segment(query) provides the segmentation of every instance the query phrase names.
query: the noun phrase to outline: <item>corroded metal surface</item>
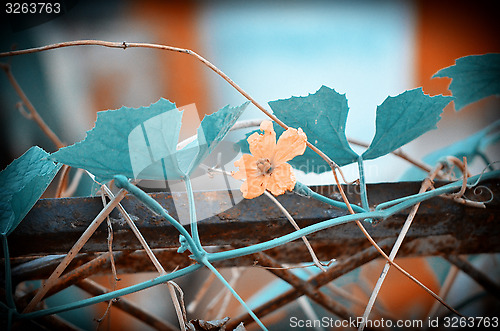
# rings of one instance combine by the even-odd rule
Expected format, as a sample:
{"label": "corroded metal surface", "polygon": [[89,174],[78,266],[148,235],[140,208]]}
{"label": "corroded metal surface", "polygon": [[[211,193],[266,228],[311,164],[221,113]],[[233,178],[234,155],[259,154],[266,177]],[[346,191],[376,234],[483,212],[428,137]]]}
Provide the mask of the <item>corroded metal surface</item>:
{"label": "corroded metal surface", "polygon": [[[484,183],[493,193],[493,200],[483,209],[464,206],[448,199],[434,198],[422,204],[398,256],[449,254],[468,254],[500,251],[500,228],[496,226],[500,219],[500,180],[494,180]],[[101,198],[86,198],[44,199],[38,202],[19,226],[9,237],[11,256],[62,254],[67,252],[102,208]],[[199,222],[199,233],[204,246],[243,246],[268,240],[292,232],[293,228],[275,205],[265,196],[250,200],[244,200],[229,209],[219,203],[219,197],[226,196],[228,192],[195,192],[197,208],[210,208],[215,215]],[[307,236],[315,247],[317,253],[322,259],[340,258],[351,255],[370,245],[355,224],[345,224]],[[152,248],[178,248],[178,232],[165,220],[151,212],[132,196],[126,196],[122,204],[129,213]],[[278,198],[295,219],[300,227],[343,215],[347,213],[318,201],[293,194],[286,194]],[[369,201],[374,204],[417,193],[421,182],[373,184],[368,185]],[[139,243],[118,211],[114,210],[111,215],[114,233],[113,251],[142,249]],[[365,225],[376,241],[397,236],[407,215],[406,210],[376,225]],[[282,262],[306,262],[311,260],[300,240],[268,253]],[[98,252],[107,251],[107,229],[104,222],[83,248],[81,252]],[[150,194],[176,218],[172,195],[168,193]],[[338,200],[338,194],[334,186],[321,186],[313,189]],[[345,186],[350,202],[359,204],[358,186]],[[490,193],[485,193],[483,198],[490,199]],[[472,196],[474,192],[467,192],[468,197]],[[186,199],[181,194],[177,199]],[[235,191],[234,195],[241,194]]]}

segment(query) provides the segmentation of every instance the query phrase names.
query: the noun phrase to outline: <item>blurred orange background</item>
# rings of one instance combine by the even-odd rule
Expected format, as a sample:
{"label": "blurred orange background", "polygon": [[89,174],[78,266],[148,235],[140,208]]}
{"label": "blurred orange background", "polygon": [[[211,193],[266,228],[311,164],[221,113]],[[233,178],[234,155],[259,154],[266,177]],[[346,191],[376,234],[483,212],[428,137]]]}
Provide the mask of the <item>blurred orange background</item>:
{"label": "blurred orange background", "polygon": [[[13,72],[18,78],[19,82],[40,112],[69,145],[81,139],[93,124],[97,111],[125,106],[136,107],[154,102],[160,97],[168,98],[180,106],[195,103],[200,117],[212,113],[227,103],[224,99],[245,101],[227,86],[219,91],[213,81],[221,79],[192,57],[183,54],[146,50],[82,50],[55,50],[44,54],[1,60],[11,63]],[[96,1],[77,3],[67,14],[40,26],[2,36],[1,52],[13,48],[29,48],[51,43],[77,39],[107,39],[157,43],[195,50],[199,55],[212,54],[207,58],[224,71],[226,67],[230,68],[228,75],[233,78],[233,71],[238,78],[252,74],[253,67],[245,71],[249,58],[232,58],[233,64],[222,62],[218,52],[232,53],[231,49],[213,50],[214,44],[207,43],[205,27],[225,22],[206,22],[204,12],[215,8],[242,5],[238,0],[232,4],[224,2],[134,0],[125,2],[113,1],[106,5]],[[400,92],[419,86],[428,94],[451,94],[448,90],[449,79],[430,79],[439,69],[453,65],[457,58],[468,55],[500,52],[498,5],[497,1],[404,1],[404,11],[411,20],[409,33],[412,52],[406,62],[413,64],[403,73],[410,84],[397,86]],[[454,112],[453,105],[448,106],[439,125],[441,129],[424,136],[405,150],[413,155],[420,156],[471,133],[497,118],[498,100],[489,99],[467,107],[459,113]],[[54,151],[54,147],[39,131],[36,125],[23,118],[14,107],[17,97],[3,76],[0,81],[2,99],[2,168],[34,144],[38,144],[48,151]],[[381,302],[396,316],[408,316],[408,301],[412,301],[422,314],[427,313],[435,300],[399,273],[391,270],[379,296]],[[398,263],[433,290],[438,292],[440,282],[424,259],[400,259]],[[268,94],[276,98],[288,97],[276,86],[266,86],[274,74],[272,67],[267,68],[270,77],[257,76],[247,78],[253,83],[241,87],[251,92],[263,84]],[[236,288],[247,298],[271,278],[263,271],[259,270],[260,283],[250,276],[250,282],[243,282]],[[384,262],[376,261],[363,270],[368,283],[377,281]],[[126,330],[128,323],[113,311],[112,330]],[[251,55],[254,63],[257,57],[265,65],[269,49],[259,48]],[[293,1],[290,6],[321,8],[326,2],[307,2]],[[81,96],[66,100],[64,92],[71,87]],[[303,33],[311,33],[311,38],[322,31],[321,25]],[[384,7],[399,6],[397,1],[384,1]],[[266,10],[266,2],[255,2],[253,6]],[[404,165],[392,160],[399,175]],[[233,309],[227,312],[231,317],[240,307],[233,303]],[[38,63],[36,71],[27,65],[30,61]],[[387,180],[387,172],[372,180]],[[275,18],[278,31],[281,22],[278,14]],[[170,305],[170,298],[164,297],[165,304]],[[258,11],[250,11],[248,15],[258,15]],[[297,68],[290,66],[287,71],[294,72]],[[316,91],[302,90],[302,95]],[[287,2],[279,2],[280,6],[287,7]],[[248,18],[243,15],[237,19],[243,21]],[[230,30],[236,27],[227,25],[224,29]],[[356,6],[348,8],[356,14]],[[374,112],[375,105],[365,111]],[[107,278],[101,278],[101,283],[107,283]],[[363,295],[358,288],[352,291]],[[341,90],[349,98],[349,91]],[[360,8],[368,2],[359,2]],[[329,65],[317,62],[319,67]],[[385,77],[375,77],[382,82]],[[267,100],[259,100],[263,105]]]}

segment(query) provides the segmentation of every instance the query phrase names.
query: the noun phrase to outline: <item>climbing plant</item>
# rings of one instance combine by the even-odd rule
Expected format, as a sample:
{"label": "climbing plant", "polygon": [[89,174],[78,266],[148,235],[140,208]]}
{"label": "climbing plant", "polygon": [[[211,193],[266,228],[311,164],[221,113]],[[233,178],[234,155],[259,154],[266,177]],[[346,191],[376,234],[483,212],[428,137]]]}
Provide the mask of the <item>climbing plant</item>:
{"label": "climbing plant", "polygon": [[[393,261],[420,203],[437,196],[449,195],[455,202],[484,207],[484,202],[471,201],[463,196],[464,190],[484,180],[500,177],[500,172],[494,169],[494,160],[489,160],[484,152],[487,147],[499,140],[500,121],[491,124],[483,130],[454,144],[430,154],[422,162],[412,161],[417,167],[406,175],[414,179],[426,178],[419,193],[379,204],[375,209],[370,209],[364,172],[364,162],[398,152],[400,148],[428,131],[436,128],[444,108],[453,101],[457,110],[486,97],[500,94],[500,54],[488,54],[459,58],[453,66],[440,70],[434,77],[451,77],[451,96],[428,96],[419,88],[403,91],[399,95],[387,97],[376,109],[376,134],[362,155],[352,149],[345,130],[349,109],[346,96],[325,85],[307,96],[268,102],[272,112],[262,106],[207,60],[192,51],[162,45],[95,41],[78,41],[45,46],[41,48],[1,53],[1,57],[14,56],[68,46],[91,45],[119,48],[146,47],[184,53],[199,60],[224,79],[249,101],[236,107],[225,107],[203,119],[196,136],[183,146],[178,145],[182,114],[170,100],[162,99],[146,107],[99,111],[94,128],[88,131],[85,139],[50,154],[35,145],[0,173],[0,226],[5,262],[5,301],[0,303],[9,324],[18,319],[33,319],[106,301],[161,284],[169,284],[175,297],[175,279],[201,268],[207,268],[223,283],[263,330],[267,328],[214,266],[214,262],[261,252],[301,238],[308,247],[317,267],[325,272],[328,265],[316,258],[306,236],[324,229],[354,221],[387,263],[363,315],[367,320],[389,267],[394,267],[416,282],[454,313],[461,314]],[[252,199],[263,194],[271,196],[292,192],[349,211],[347,215],[320,222],[265,242],[217,252],[207,251],[200,241],[195,203],[190,176],[216,148],[235,124],[250,102],[269,116],[270,121],[262,121],[258,130],[248,129],[247,137],[234,146],[244,153],[236,163],[237,171],[230,173],[216,167],[209,169],[242,181],[241,190],[245,199]],[[58,172],[69,167],[82,169],[99,185],[101,194],[109,197],[100,213],[25,308],[20,310],[14,299],[11,277],[8,238],[41,196]],[[119,208],[158,270],[159,276],[149,281],[56,307],[37,309],[38,305],[88,239],[114,208]],[[132,194],[145,206],[175,227],[179,233],[179,252],[189,251],[193,264],[167,274],[120,203],[126,193]],[[186,186],[190,224],[190,232],[154,199],[134,183],[139,179],[156,180],[181,180]],[[408,208],[412,210],[390,254],[386,255],[364,228],[367,223],[379,222]],[[335,200],[317,193],[295,179],[294,168],[307,172],[323,173],[330,170],[342,199]],[[343,177],[341,166],[358,163],[362,206],[352,205],[344,193],[340,181]],[[487,169],[482,173],[469,176],[466,163],[478,156],[485,160]],[[177,301],[180,329],[195,329],[193,322],[188,322],[181,306]],[[429,184],[434,178],[455,179],[449,183],[436,189]],[[121,190],[113,194],[109,188],[111,183]],[[8,75],[13,76],[7,65],[2,65]],[[287,217],[293,222],[289,212],[285,210]]]}

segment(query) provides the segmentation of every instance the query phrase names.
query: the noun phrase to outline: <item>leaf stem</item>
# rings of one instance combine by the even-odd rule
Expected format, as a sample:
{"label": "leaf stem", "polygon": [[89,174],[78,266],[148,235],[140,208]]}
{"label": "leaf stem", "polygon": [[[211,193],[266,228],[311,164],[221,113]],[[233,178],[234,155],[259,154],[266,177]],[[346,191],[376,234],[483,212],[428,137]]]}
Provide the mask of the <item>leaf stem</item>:
{"label": "leaf stem", "polygon": [[183,180],[186,186],[187,195],[188,199],[189,207],[189,211],[191,231],[191,234],[197,249],[201,252],[204,252],[199,236],[197,224],[196,207],[195,205],[193,192],[191,182],[189,176],[183,176]]}
{"label": "leaf stem", "polygon": [[[360,182],[360,197],[362,206],[366,211],[370,211],[370,206],[368,200],[367,193],[366,180],[364,170],[364,161],[361,155],[359,155],[357,163],[358,163],[358,167]],[[365,221],[372,223],[374,221],[371,219],[366,219]]]}

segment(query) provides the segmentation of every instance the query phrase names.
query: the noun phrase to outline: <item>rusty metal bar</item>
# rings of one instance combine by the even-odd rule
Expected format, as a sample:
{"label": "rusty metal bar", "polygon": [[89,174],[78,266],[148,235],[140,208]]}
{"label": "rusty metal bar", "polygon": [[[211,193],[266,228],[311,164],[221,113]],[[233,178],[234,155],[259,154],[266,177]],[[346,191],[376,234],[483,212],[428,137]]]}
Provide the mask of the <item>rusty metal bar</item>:
{"label": "rusty metal bar", "polygon": [[[492,180],[481,184],[493,191],[493,199],[484,210],[465,206],[446,199],[436,198],[423,203],[405,242],[399,256],[445,254],[450,255],[494,252],[500,252],[500,229],[496,224],[500,218],[500,180]],[[9,238],[11,245],[11,256],[65,254],[103,207],[100,198],[85,198],[43,199],[39,201]],[[250,200],[244,200],[227,210],[219,203],[228,192],[195,192],[195,198],[198,208],[212,211],[214,215],[199,222],[199,230],[202,243],[208,246],[247,245],[271,239],[292,232],[293,228],[274,204],[264,196]],[[127,195],[122,204],[135,221],[139,229],[152,248],[178,248],[178,232],[162,218],[152,213],[132,196]],[[370,245],[354,224],[347,224],[309,235],[310,241],[328,250],[328,259],[348,256]],[[277,198],[294,217],[300,227],[347,214],[342,210],[337,209],[318,201],[293,194],[286,194]],[[374,205],[386,201],[417,193],[420,186],[420,182],[370,184],[367,189],[370,201]],[[133,250],[142,248],[118,211],[114,210],[111,214],[114,232],[113,250]],[[376,225],[366,227],[374,239],[379,240],[396,237],[407,214],[402,212]],[[107,250],[107,229],[103,224],[83,248],[83,252],[102,252]],[[175,207],[170,193],[150,194],[175,217]],[[354,204],[360,202],[357,186],[345,186],[348,197]],[[334,186],[321,186],[313,189],[333,198],[338,197]],[[187,200],[185,195],[174,193],[180,201]],[[486,200],[491,197],[487,192],[485,197],[475,197]],[[308,254],[299,254],[300,260]],[[475,192],[467,192],[470,198]],[[232,195],[241,194],[233,190]]]}
{"label": "rusty metal bar", "polygon": [[[415,256],[443,254],[449,255],[500,252],[500,227],[495,226],[500,218],[500,180],[491,180],[482,184],[493,192],[493,199],[484,210],[465,206],[446,199],[436,198],[423,203],[400,251],[400,256]],[[12,257],[32,255],[65,254],[103,207],[99,198],[85,198],[43,199],[39,201],[9,238]],[[264,196],[250,200],[244,200],[227,210],[219,203],[228,192],[195,192],[195,197],[198,208],[209,209],[215,215],[199,222],[199,230],[202,243],[207,246],[247,245],[271,239],[292,232],[293,228],[275,205]],[[132,216],[141,232],[152,248],[178,248],[178,232],[162,218],[152,213],[132,196],[127,195],[123,202],[124,207]],[[326,260],[348,256],[369,246],[368,242],[354,224],[347,224],[309,235],[309,240],[321,251],[327,252]],[[347,214],[342,210],[337,209],[318,201],[293,194],[286,194],[277,198],[294,217],[300,227]],[[420,186],[419,182],[368,184],[369,201],[374,205],[397,198],[417,193]],[[141,249],[140,244],[118,211],[114,210],[111,214],[114,232],[113,250],[117,251]],[[396,237],[407,214],[402,212],[376,225],[366,227],[376,241]],[[107,250],[107,229],[103,224],[83,247],[82,252],[102,252]],[[175,207],[170,193],[150,194],[175,217]],[[307,254],[298,243],[299,251],[287,256],[287,260],[277,259],[284,263],[309,261]],[[349,200],[359,204],[358,186],[345,186]],[[321,186],[313,189],[335,199],[338,195],[334,186]],[[185,195],[174,193],[180,201],[187,200]],[[491,194],[486,193],[484,197],[474,198],[488,200]],[[467,196],[472,197],[475,192],[467,192]],[[234,196],[241,193],[233,191]]]}

